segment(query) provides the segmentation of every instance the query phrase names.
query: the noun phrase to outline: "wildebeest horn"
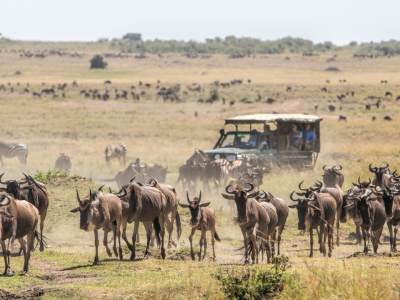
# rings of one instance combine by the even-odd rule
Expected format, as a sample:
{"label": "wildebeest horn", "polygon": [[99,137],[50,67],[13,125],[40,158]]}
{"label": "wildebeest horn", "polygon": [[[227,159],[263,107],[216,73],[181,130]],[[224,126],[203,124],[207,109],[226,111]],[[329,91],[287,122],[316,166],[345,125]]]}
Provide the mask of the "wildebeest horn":
{"label": "wildebeest horn", "polygon": [[317,198],[317,194],[312,190],[311,192],[314,197],[314,199],[308,198],[306,199],[309,201],[315,201]]}
{"label": "wildebeest horn", "polygon": [[265,199],[267,195],[267,192],[266,191],[262,189],[263,192],[263,196],[260,195],[260,199]]}
{"label": "wildebeest horn", "polygon": [[5,182],[4,182],[1,180],[2,176],[6,173],[4,173],[0,175],[0,183],[3,184],[7,185],[11,180],[9,180]]}
{"label": "wildebeest horn", "polygon": [[99,187],[98,191],[102,191],[102,189],[105,185],[104,183],[103,185]]}
{"label": "wildebeest horn", "polygon": [[243,190],[247,193],[253,190],[254,189],[254,185],[250,183],[248,183],[246,184],[250,186],[250,189],[245,189]]}
{"label": "wildebeest horn", "polygon": [[[9,194],[4,194],[4,196],[8,199],[8,203],[4,204],[3,204],[1,201],[0,206],[6,206],[10,204],[11,200],[8,195]],[[4,198],[3,199],[4,201]]]}
{"label": "wildebeest horn", "polygon": [[136,177],[133,177],[130,181],[130,183],[133,182]]}
{"label": "wildebeest horn", "polygon": [[359,185],[361,185],[360,181],[360,177],[359,175],[358,180]]}
{"label": "wildebeest horn", "polygon": [[22,173],[25,177],[25,181],[22,180],[18,182],[21,184],[24,184],[28,182],[29,178],[29,176],[27,174],[23,173]]}
{"label": "wildebeest horn", "polygon": [[316,181],[320,184],[318,185],[316,184],[314,188],[311,189],[314,191],[315,191],[321,188],[322,186],[323,185],[321,181],[317,180]]}
{"label": "wildebeest horn", "polygon": [[199,197],[198,204],[200,204],[201,200],[201,191],[200,189]]}
{"label": "wildebeest horn", "polygon": [[[151,187],[155,187],[157,184],[158,183],[156,179],[152,178],[151,178],[147,181],[147,185]],[[154,184],[152,185],[150,185],[150,181],[151,182],[154,181]]]}
{"label": "wildebeest horn", "polygon": [[340,165],[339,164],[340,169],[338,170],[342,170],[342,166]]}
{"label": "wildebeest horn", "polygon": [[20,183],[24,184],[25,183],[28,181],[29,178],[35,185],[37,187],[44,193],[46,194],[46,193],[43,189],[32,177],[33,176],[27,175],[24,173],[22,174],[26,177],[26,181],[24,182],[20,181]]}
{"label": "wildebeest horn", "polygon": [[295,192],[294,190],[290,195],[290,199],[293,201],[299,201],[302,199],[299,198],[295,199],[294,200],[292,196]]}
{"label": "wildebeest horn", "polygon": [[386,162],[385,161],[386,165],[385,169],[387,169],[389,166],[390,165]]}
{"label": "wildebeest horn", "polygon": [[89,198],[90,196],[89,203],[93,202],[92,201],[92,192],[90,188],[89,190]]}
{"label": "wildebeest horn", "polygon": [[324,164],[323,169],[325,171],[326,164],[325,166]]}
{"label": "wildebeest horn", "polygon": [[[127,192],[124,186],[120,186],[122,187],[120,191],[118,193],[114,194],[119,198],[125,197],[127,194]],[[121,196],[121,191],[124,191],[124,194],[122,195]]]}
{"label": "wildebeest horn", "polygon": [[304,181],[303,179],[303,181],[299,183],[299,189],[303,191],[307,191],[307,189],[303,189],[301,186]]}
{"label": "wildebeest horn", "polygon": [[112,193],[111,188],[110,186],[109,188],[109,193],[111,194]]}
{"label": "wildebeest horn", "polygon": [[229,191],[229,188],[233,185],[228,185],[225,190],[228,194],[234,194],[237,192],[235,191],[231,191],[233,192]]}
{"label": "wildebeest horn", "polygon": [[377,167],[371,168],[372,162],[369,166],[369,170],[370,172],[374,172],[374,174],[377,170]]}
{"label": "wildebeest horn", "polygon": [[80,204],[81,204],[81,200],[79,196],[78,189],[76,189],[77,199],[79,203]]}
{"label": "wildebeest horn", "polygon": [[187,201],[190,205],[191,204],[188,193],[188,190],[187,192]]}

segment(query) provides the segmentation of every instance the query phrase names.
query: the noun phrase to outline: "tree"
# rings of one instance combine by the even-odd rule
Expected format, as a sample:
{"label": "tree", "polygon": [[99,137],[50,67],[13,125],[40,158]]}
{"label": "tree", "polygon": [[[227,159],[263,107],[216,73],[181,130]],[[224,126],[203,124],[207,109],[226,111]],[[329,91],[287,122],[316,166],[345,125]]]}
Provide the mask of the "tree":
{"label": "tree", "polygon": [[100,55],[95,55],[90,61],[90,69],[103,69],[107,67],[107,62],[103,61],[103,57]]}
{"label": "tree", "polygon": [[123,38],[123,39],[127,39],[135,41],[141,40],[141,34],[137,33],[128,33],[124,35]]}

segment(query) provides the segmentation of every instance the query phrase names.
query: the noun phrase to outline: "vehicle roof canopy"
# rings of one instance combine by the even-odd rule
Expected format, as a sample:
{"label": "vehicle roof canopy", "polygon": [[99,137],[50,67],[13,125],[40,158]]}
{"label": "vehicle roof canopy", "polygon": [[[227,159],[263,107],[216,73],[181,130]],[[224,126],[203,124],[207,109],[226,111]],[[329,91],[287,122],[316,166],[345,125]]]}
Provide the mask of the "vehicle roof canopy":
{"label": "vehicle roof canopy", "polygon": [[322,121],[323,119],[317,116],[312,115],[296,114],[254,114],[252,115],[246,115],[238,116],[231,118],[225,119],[225,125],[232,124],[236,125],[241,124],[269,123],[274,122],[287,122],[310,123],[314,123]]}

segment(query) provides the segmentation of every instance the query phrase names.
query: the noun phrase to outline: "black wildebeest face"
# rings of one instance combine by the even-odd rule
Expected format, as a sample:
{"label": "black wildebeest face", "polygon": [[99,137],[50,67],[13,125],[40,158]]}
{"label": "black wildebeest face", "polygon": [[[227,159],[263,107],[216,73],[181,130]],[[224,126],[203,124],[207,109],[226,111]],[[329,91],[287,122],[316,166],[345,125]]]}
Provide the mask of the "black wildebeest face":
{"label": "black wildebeest face", "polygon": [[97,195],[97,192],[92,193],[92,191],[89,191],[89,194],[85,199],[81,200],[79,196],[78,189],[77,192],[77,198],[79,205],[79,206],[70,211],[70,212],[74,213],[79,211],[80,213],[80,229],[84,230],[85,231],[89,231],[95,229],[91,223],[94,213],[98,211],[97,204],[93,203]]}
{"label": "black wildebeest face", "polygon": [[240,225],[244,224],[248,222],[248,200],[249,198],[257,196],[257,194],[248,195],[247,192],[248,193],[254,189],[254,187],[251,183],[247,183],[250,187],[250,189],[243,189],[238,185],[237,184],[233,185],[234,190],[233,191],[229,191],[230,186],[229,184],[226,188],[226,192],[231,195],[227,195],[223,194],[221,195],[226,199],[235,201],[237,207],[238,215],[237,221],[239,225]]}
{"label": "black wildebeest face", "polygon": [[390,221],[391,217],[392,219],[392,211],[393,207],[394,197],[396,195],[400,192],[395,189],[393,189],[389,191],[385,189],[384,189],[380,191],[373,192],[375,195],[382,196],[383,202],[384,202],[385,212]]}
{"label": "black wildebeest face", "polygon": [[324,174],[322,175],[324,183],[328,186],[334,186],[336,182],[336,176],[340,176],[341,174],[342,167],[343,166],[339,165],[340,169],[335,166],[329,167],[331,168],[326,168],[326,165],[324,165],[323,168]]}
{"label": "black wildebeest face", "polygon": [[390,174],[389,165],[387,162],[385,167],[378,167],[380,168],[375,167],[373,168],[371,167],[372,163],[369,166],[369,171],[373,173],[375,173],[375,175],[379,183],[382,182],[382,178],[383,174]]}
{"label": "black wildebeest face", "polygon": [[20,186],[21,184],[25,184],[28,181],[26,180],[10,180],[3,182],[2,179],[1,179],[4,174],[4,173],[0,175],[0,183],[6,185],[6,188],[0,188],[0,190],[10,194],[16,199],[18,199],[18,196],[20,192]]}
{"label": "black wildebeest face", "polygon": [[179,205],[183,208],[189,208],[191,216],[190,225],[192,228],[198,226],[201,219],[201,207],[205,207],[209,205],[211,203],[209,202],[205,203],[201,203],[201,190],[199,196],[200,197],[194,197],[192,201],[190,201],[189,196],[187,191],[187,200],[188,204],[183,204],[179,203]]}
{"label": "black wildebeest face", "polygon": [[293,205],[288,206],[293,209],[295,208],[297,209],[298,221],[298,229],[301,230],[308,230],[306,224],[307,226],[306,221],[310,219],[310,216],[314,218],[315,212],[313,211],[317,210],[321,210],[319,208],[308,202],[317,200],[316,199],[316,194],[312,191],[311,193],[314,198],[315,199],[307,198],[303,199],[299,198],[295,199],[292,197],[295,192],[294,190],[290,195],[290,199],[297,202],[297,204]]}
{"label": "black wildebeest face", "polygon": [[307,198],[313,197],[312,196],[314,191],[319,193],[322,187],[322,182],[318,180],[317,179],[318,184],[317,182],[314,187],[310,187],[305,189],[301,187],[301,186],[304,181],[300,182],[299,185],[299,189],[305,192],[301,193],[297,193],[296,191],[296,194],[300,196],[304,196]]}

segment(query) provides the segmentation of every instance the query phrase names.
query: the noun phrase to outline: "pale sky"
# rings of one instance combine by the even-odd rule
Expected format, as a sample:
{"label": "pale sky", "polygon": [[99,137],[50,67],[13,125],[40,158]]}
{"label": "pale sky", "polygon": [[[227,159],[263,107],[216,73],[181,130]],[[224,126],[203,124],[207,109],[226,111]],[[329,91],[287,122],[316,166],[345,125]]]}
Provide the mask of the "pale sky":
{"label": "pale sky", "polygon": [[228,35],[239,37],[252,37],[264,40],[274,40],[288,36],[304,38],[317,42],[331,41],[338,45],[344,45],[352,41],[364,42],[400,39],[400,0],[338,0],[334,1],[316,0],[207,0],[197,1],[183,0],[157,1],[143,0],[139,1],[117,0],[110,1],[96,0],[40,0],[0,0],[0,33],[5,37],[20,40],[63,41],[95,41],[99,38],[121,38],[126,32],[141,33],[144,40],[157,38],[163,40],[190,40],[203,41],[207,38],[224,37]]}

